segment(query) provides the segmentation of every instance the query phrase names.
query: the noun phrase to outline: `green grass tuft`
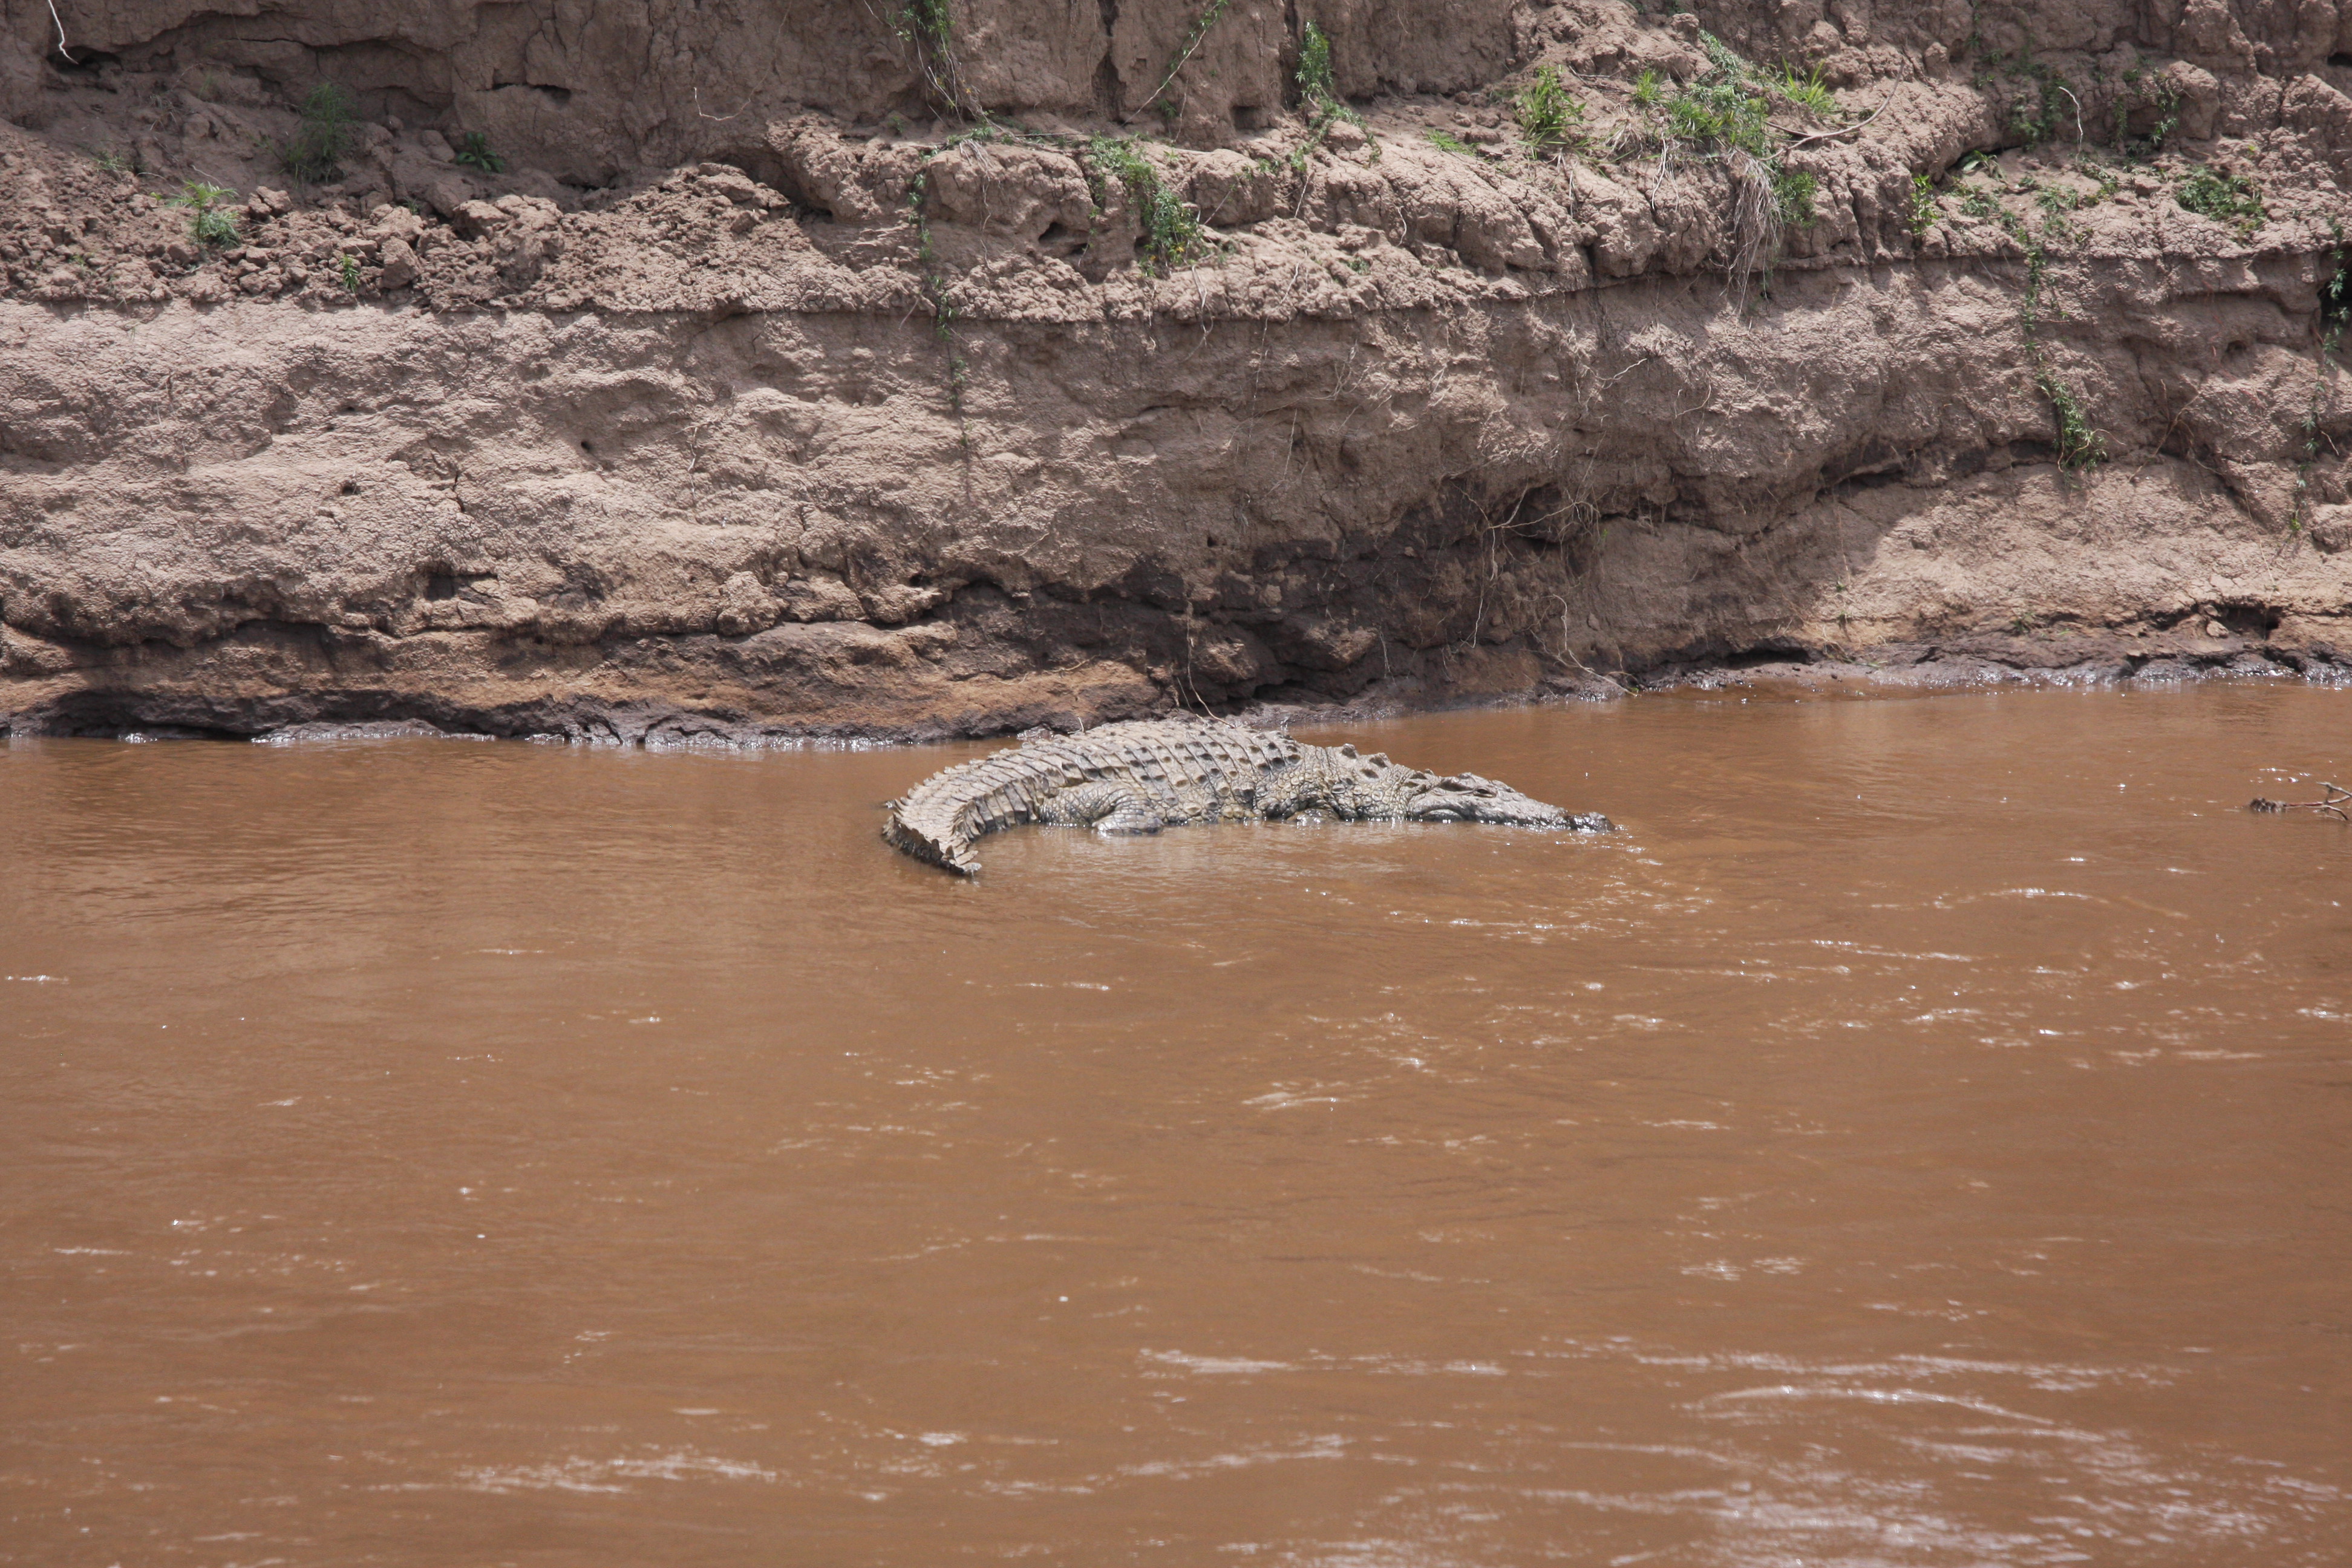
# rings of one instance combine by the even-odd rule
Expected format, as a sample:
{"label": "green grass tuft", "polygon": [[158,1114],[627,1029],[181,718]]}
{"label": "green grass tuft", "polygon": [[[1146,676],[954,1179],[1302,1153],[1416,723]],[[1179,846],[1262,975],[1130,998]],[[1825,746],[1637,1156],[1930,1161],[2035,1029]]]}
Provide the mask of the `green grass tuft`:
{"label": "green grass tuft", "polygon": [[350,149],[353,114],[351,100],[341,89],[332,82],[321,82],[305,98],[295,135],[278,149],[279,161],[286,173],[304,184],[329,181],[341,173],[341,162]]}
{"label": "green grass tuft", "polygon": [[1833,95],[1822,79],[1818,68],[1801,76],[1792,65],[1785,68],[1769,82],[1773,89],[1790,103],[1822,119],[1836,119],[1842,111]]}
{"label": "green grass tuft", "polygon": [[1557,70],[1549,65],[1538,68],[1531,83],[1513,96],[1513,113],[1528,149],[1539,154],[1569,149],[1583,141],[1584,105],[1563,88]]}
{"label": "green grass tuft", "polygon": [[1767,121],[1768,105],[1764,99],[1729,82],[1701,82],[1686,87],[1667,102],[1665,112],[1669,134],[1705,151],[1743,151],[1761,159],[1770,157],[1777,148]]}

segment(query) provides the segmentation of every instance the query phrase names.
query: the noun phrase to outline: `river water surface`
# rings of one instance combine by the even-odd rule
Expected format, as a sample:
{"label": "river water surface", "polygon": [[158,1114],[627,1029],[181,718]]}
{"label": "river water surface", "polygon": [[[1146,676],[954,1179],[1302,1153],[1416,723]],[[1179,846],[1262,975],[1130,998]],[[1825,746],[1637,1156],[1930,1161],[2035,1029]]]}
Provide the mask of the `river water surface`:
{"label": "river water surface", "polygon": [[975,747],[736,757],[418,741],[309,746],[23,741],[0,749],[0,1553],[5,1564],[1051,1564],[2336,1565],[2352,1558],[2352,827],[2240,808],[2352,770],[2352,691],[2210,687],[1860,701],[1642,697],[1612,707],[1427,717],[1348,731],[1409,762],[1483,772],[1625,828],[1591,839],[1469,827],[1227,826],[1130,840],[1031,829],[984,842],[985,878],[964,885],[885,848],[876,803]]}

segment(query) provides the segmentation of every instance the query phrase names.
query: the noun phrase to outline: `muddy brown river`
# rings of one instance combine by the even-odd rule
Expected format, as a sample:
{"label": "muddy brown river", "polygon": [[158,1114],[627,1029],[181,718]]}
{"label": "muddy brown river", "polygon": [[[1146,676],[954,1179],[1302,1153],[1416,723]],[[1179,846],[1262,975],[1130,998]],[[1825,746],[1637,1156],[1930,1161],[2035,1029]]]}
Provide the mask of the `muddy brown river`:
{"label": "muddy brown river", "polygon": [[423,741],[298,745],[17,741],[0,753],[0,1563],[11,1565],[1258,1563],[1356,1565],[2341,1565],[2352,1532],[2352,827],[2241,807],[2352,773],[2352,691],[2224,686],[1853,700],[1642,697],[1612,707],[1434,716],[1345,731],[1412,762],[1484,772],[1625,828],[1599,840],[1463,826],[1223,826],[1129,841],[1028,829],[984,843],[985,878],[962,885],[882,846],[877,802],[972,748],[716,756]]}

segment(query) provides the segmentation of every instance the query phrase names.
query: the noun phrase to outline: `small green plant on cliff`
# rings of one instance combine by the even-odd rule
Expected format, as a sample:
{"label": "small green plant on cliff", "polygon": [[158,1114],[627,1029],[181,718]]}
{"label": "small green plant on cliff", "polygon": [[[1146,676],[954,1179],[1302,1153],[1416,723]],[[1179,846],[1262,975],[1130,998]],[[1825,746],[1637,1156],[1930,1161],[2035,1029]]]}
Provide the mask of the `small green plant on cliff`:
{"label": "small green plant on cliff", "polygon": [[190,237],[200,246],[209,247],[227,247],[239,243],[241,239],[234,213],[226,209],[226,205],[236,199],[237,192],[222,185],[200,182],[185,182],[179,195],[169,198],[170,204],[190,209]]}
{"label": "small green plant on cliff", "polygon": [[505,159],[490,148],[486,133],[479,132],[467,132],[462,134],[453,156],[454,162],[489,173],[502,172],[506,165]]}
{"label": "small green plant on cliff", "polygon": [[2106,458],[2104,437],[2089,425],[2076,395],[2045,363],[2036,370],[2036,385],[2053,407],[2057,437],[2057,456],[2061,468],[2074,472],[2095,467]]}
{"label": "small green plant on cliff", "polygon": [[[1149,108],[1159,102],[1229,7],[1230,0],[1208,0],[1190,26],[1180,48],[1155,90],[1141,107]],[[1163,115],[1172,121],[1176,117],[1172,105],[1162,109]]]}
{"label": "small green plant on cliff", "polygon": [[354,297],[359,294],[361,284],[361,271],[356,258],[349,252],[339,254],[338,262],[339,282],[347,293]]}
{"label": "small green plant on cliff", "polygon": [[2019,99],[2011,108],[2009,129],[2012,134],[2031,146],[2055,140],[2063,126],[2069,108],[2079,132],[2080,125],[2079,102],[2059,74],[2037,62],[2027,68],[2026,73],[2038,89],[2033,97]]}
{"label": "small green plant on cliff", "polygon": [[2034,388],[2051,405],[2055,431],[2056,458],[2062,469],[2073,472],[2089,469],[2106,459],[2105,437],[2091,425],[2079,396],[2060,375],[2041,333],[2045,317],[2058,314],[2045,307],[2051,243],[2066,241],[2074,232],[2061,214],[2078,198],[2062,195],[2062,202],[2043,203],[2042,226],[2038,232],[2026,219],[2002,206],[1982,189],[1968,190],[1958,204],[1964,216],[1997,223],[2022,248],[2026,262],[2026,277],[2019,309],[2021,332]]}
{"label": "small green plant on cliff", "polygon": [[1801,170],[1771,169],[1770,192],[1775,213],[1780,223],[1788,227],[1810,228],[1818,220],[1814,204],[1818,189],[1817,177],[1810,172]]}
{"label": "small green plant on cliff", "polygon": [[958,311],[943,297],[945,279],[935,266],[938,260],[926,208],[929,170],[919,169],[908,185],[908,204],[909,218],[916,234],[918,245],[917,257],[927,296],[930,298],[934,307],[934,333],[944,340],[951,336]]}
{"label": "small green plant on cliff", "polygon": [[909,217],[917,235],[919,274],[922,291],[933,309],[933,333],[940,343],[947,361],[947,382],[950,410],[960,427],[960,443],[969,449],[971,444],[965,418],[965,394],[968,384],[968,365],[959,348],[957,326],[962,313],[947,291],[947,281],[935,250],[925,205],[929,170],[919,169],[909,185],[908,200]]}
{"label": "small green plant on cliff", "polygon": [[[2056,373],[2041,335],[2049,256],[2042,237],[2035,236],[2021,218],[1998,208],[1998,219],[2026,251],[2027,277],[2020,310],[2021,327],[2037,389],[2052,406],[2056,437],[2056,456],[2061,468],[2074,473],[2094,468],[2106,458],[2105,437],[2089,424],[2078,396]],[[2045,215],[2044,232],[2049,235],[2051,217]]]}
{"label": "small green plant on cliff", "polygon": [[933,100],[956,114],[985,120],[985,113],[965,84],[954,47],[952,0],[905,0],[888,17],[893,31],[909,48]]}
{"label": "small green plant on cliff", "polygon": [[1513,96],[1513,114],[1528,150],[1539,156],[1559,153],[1580,144],[1584,137],[1585,107],[1564,89],[1553,66],[1538,67],[1531,82]]}
{"label": "small green plant on cliff", "polygon": [[94,156],[95,166],[102,173],[111,174],[134,174],[140,172],[136,154],[126,155],[110,149],[99,151]]}
{"label": "small green plant on cliff", "polygon": [[1915,237],[1923,237],[1933,228],[1940,216],[1934,181],[1924,174],[1912,176],[1907,220],[1907,226]]}
{"label": "small green plant on cliff", "polygon": [[2047,238],[2062,241],[2074,237],[2075,230],[2066,216],[2078,207],[2087,204],[2087,199],[2063,188],[2053,186],[2036,189],[2034,202],[2043,214],[2042,229]]}
{"label": "small green plant on cliff", "polygon": [[1750,65],[1727,45],[1713,34],[1702,31],[1700,35],[1701,45],[1709,61],[1711,73],[1728,80],[1743,82],[1751,79],[1755,74]]}
{"label": "small green plant on cliff", "polygon": [[896,26],[901,38],[943,47],[951,37],[952,17],[949,0],[908,0],[897,15]]}
{"label": "small green plant on cliff", "polygon": [[2180,208],[2232,226],[2242,237],[2249,237],[2259,228],[2267,216],[2258,186],[2249,177],[2215,171],[2209,165],[2200,165],[2179,183],[2175,197]]}
{"label": "small green plant on cliff", "polygon": [[[1979,92],[2014,94],[2010,104],[2007,131],[2013,141],[2033,146],[2054,139],[2070,121],[2077,142],[2084,139],[2081,103],[2064,75],[2035,58],[2030,36],[2011,56],[1986,53],[1979,37],[1972,35],[1964,53],[1980,60],[1972,81]],[[2005,77],[2013,85],[2006,90],[2000,88],[1996,77]]]}
{"label": "small green plant on cliff", "polygon": [[1310,115],[1319,112],[1342,116],[1349,112],[1337,92],[1328,35],[1314,22],[1307,23],[1302,36],[1300,59],[1294,77]]}
{"label": "small green plant on cliff", "polygon": [[[2159,154],[2179,124],[2179,95],[2176,85],[2164,77],[2148,78],[2138,67],[2124,70],[2112,95],[2113,143],[2119,155],[2143,163]],[[2139,109],[2153,109],[2158,117],[2147,136],[2132,137],[2128,128],[2131,116]]]}
{"label": "small green plant on cliff", "polygon": [[341,161],[349,150],[353,118],[350,98],[333,82],[321,82],[305,98],[294,136],[278,148],[279,163],[289,175],[305,184],[316,184],[333,178],[341,173]]}
{"label": "small green plant on cliff", "polygon": [[1202,246],[1205,235],[1197,212],[1166,187],[1157,168],[1135,142],[1121,138],[1097,136],[1089,142],[1083,154],[1097,207],[1104,206],[1109,182],[1116,180],[1132,200],[1142,233],[1140,243],[1144,270],[1162,275],[1189,260]]}
{"label": "small green plant on cliff", "polygon": [[[1308,159],[1328,136],[1333,125],[1343,121],[1362,128],[1362,117],[1339,95],[1332,66],[1330,40],[1319,26],[1310,21],[1304,29],[1298,67],[1294,76],[1308,121],[1308,136],[1289,158],[1294,169],[1304,171]],[[1370,156],[1377,161],[1381,154],[1378,140],[1370,138]]]}
{"label": "small green plant on cliff", "polygon": [[2071,166],[2073,173],[2095,183],[2095,189],[2089,194],[2077,196],[2075,204],[2078,207],[2095,205],[2115,196],[2121,188],[2121,180],[2111,167],[2105,166],[2093,157],[2085,156],[2075,161]]}
{"label": "small green plant on cliff", "polygon": [[1644,68],[1637,77],[1632,91],[1632,101],[1636,108],[1646,110],[1653,108],[1659,102],[1661,95],[1661,77],[1656,69]]}
{"label": "small green plant on cliff", "polygon": [[1427,130],[1426,136],[1431,144],[1443,151],[1463,156],[1475,158],[1478,154],[1478,149],[1441,129],[1433,127]]}

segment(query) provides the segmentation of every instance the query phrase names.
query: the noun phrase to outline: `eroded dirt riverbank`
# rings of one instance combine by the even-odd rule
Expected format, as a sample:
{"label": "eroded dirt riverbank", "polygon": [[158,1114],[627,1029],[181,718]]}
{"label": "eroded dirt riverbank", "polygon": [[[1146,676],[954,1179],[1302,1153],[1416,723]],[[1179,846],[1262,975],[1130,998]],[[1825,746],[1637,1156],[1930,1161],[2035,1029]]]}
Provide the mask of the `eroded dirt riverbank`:
{"label": "eroded dirt riverbank", "polygon": [[[617,7],[524,28],[509,7],[286,5],[270,21],[142,1],[74,13],[8,0],[0,93],[0,726],[48,734],[417,719],[503,735],[944,738],[1254,701],[1423,708],[1790,655],[1884,662],[1932,647],[2060,679],[2166,660],[2340,669],[2352,611],[2351,407],[2334,361],[2347,319],[2352,12],[2340,5],[1820,6],[1709,0],[1671,16],[1601,0],[1066,6],[956,0],[926,23],[797,0],[757,16]],[[347,110],[331,173],[290,176],[286,155],[321,89]]]}
{"label": "eroded dirt riverbank", "polygon": [[1349,731],[1404,759],[1482,771],[1626,826],[1607,840],[1366,826],[1181,830],[1144,842],[1029,831],[991,840],[986,878],[960,885],[881,845],[876,803],[966,749],[721,757],[420,742],[306,747],[16,741],[0,751],[0,1306],[12,1328],[0,1419],[0,1561],[34,1564],[322,1563],[1159,1562],[1964,1565],[2116,1560],[2153,1568],[2325,1568],[2352,1528],[2341,1175],[2352,1039],[2347,828],[2241,810],[2340,769],[2349,693],[2266,684],[1769,703],[1758,692],[1422,718]]}

